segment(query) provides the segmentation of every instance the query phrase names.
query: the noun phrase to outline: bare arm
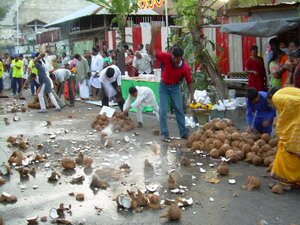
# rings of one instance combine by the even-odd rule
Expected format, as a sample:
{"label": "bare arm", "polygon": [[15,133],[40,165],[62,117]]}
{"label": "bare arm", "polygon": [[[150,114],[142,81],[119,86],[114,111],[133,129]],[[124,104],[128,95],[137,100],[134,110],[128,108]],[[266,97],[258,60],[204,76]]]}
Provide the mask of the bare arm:
{"label": "bare arm", "polygon": [[149,53],[151,56],[151,57],[155,58],[156,56],[154,49],[154,45],[157,37],[159,33],[161,28],[159,27],[152,27],[151,30],[151,39],[149,47]]}
{"label": "bare arm", "polygon": [[189,83],[187,84],[189,91],[190,95],[190,99],[191,103],[194,102],[195,102],[194,95],[193,83]]}
{"label": "bare arm", "polygon": [[45,53],[41,52],[43,53],[41,53],[34,59],[34,63],[35,63],[41,59],[45,56]]}

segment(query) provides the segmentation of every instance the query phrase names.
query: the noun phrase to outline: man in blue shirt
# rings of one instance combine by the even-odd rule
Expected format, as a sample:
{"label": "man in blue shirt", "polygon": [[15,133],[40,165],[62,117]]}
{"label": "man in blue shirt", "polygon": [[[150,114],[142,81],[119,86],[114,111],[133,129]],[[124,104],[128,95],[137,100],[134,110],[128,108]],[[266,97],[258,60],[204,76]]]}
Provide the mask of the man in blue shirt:
{"label": "man in blue shirt", "polygon": [[248,90],[247,88],[247,121],[248,129],[249,131],[253,129],[257,130],[260,133],[269,133],[269,135],[272,131],[272,126],[274,117],[276,117],[276,110],[271,107],[268,103],[268,93],[263,91],[258,92],[257,90],[253,88],[249,88]]}

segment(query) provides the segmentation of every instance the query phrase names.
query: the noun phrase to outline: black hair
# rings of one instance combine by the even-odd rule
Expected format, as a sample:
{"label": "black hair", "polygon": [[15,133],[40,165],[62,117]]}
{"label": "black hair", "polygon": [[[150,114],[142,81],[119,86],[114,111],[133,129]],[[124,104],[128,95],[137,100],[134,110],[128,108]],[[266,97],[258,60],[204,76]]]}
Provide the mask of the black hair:
{"label": "black hair", "polygon": [[137,91],[136,87],[133,86],[129,88],[129,94],[132,95],[136,93]]}
{"label": "black hair", "polygon": [[114,68],[109,67],[108,69],[107,67],[106,75],[109,79],[110,78],[114,76],[115,72]]}
{"label": "black hair", "polygon": [[272,51],[272,56],[271,61],[272,61],[276,60],[279,56],[280,54],[284,54],[284,53],[281,49],[277,49]]}
{"label": "black hair", "polygon": [[292,58],[300,58],[300,48],[297,50],[296,50],[288,52],[288,56]]}
{"label": "black hair", "polygon": [[278,49],[279,47],[279,45],[280,43],[278,38],[273,38],[269,40],[269,45],[275,45]]}
{"label": "black hair", "polygon": [[99,51],[97,48],[93,47],[92,50],[93,51],[98,53]]}
{"label": "black hair", "polygon": [[20,54],[19,57],[22,58],[23,56],[23,54]]}
{"label": "black hair", "polygon": [[144,48],[144,45],[141,43],[137,45],[141,46],[141,48]]}
{"label": "black hair", "polygon": [[258,51],[256,50],[258,50],[258,46],[254,45],[251,46],[251,51],[254,50]]}
{"label": "black hair", "polygon": [[38,57],[40,53],[38,51],[35,55],[35,57]]}
{"label": "black hair", "polygon": [[248,88],[247,90],[246,97],[251,101],[255,99],[255,97],[256,99],[258,95],[258,91],[254,88]]}
{"label": "black hair", "polygon": [[179,47],[176,47],[172,49],[172,55],[175,57],[182,57],[184,53],[183,49]]}
{"label": "black hair", "polygon": [[79,54],[75,54],[74,57],[76,59],[80,58],[80,55]]}
{"label": "black hair", "polygon": [[108,53],[105,49],[103,52],[104,55],[108,56]]}
{"label": "black hair", "polygon": [[271,88],[268,92],[267,96],[269,99],[273,97],[273,95],[281,88],[276,87],[272,87],[274,88]]}
{"label": "black hair", "polygon": [[52,80],[56,80],[56,75],[55,77],[54,73],[50,73],[50,77]]}
{"label": "black hair", "polygon": [[126,44],[124,44],[123,47],[125,50],[128,50],[129,48],[130,47]]}

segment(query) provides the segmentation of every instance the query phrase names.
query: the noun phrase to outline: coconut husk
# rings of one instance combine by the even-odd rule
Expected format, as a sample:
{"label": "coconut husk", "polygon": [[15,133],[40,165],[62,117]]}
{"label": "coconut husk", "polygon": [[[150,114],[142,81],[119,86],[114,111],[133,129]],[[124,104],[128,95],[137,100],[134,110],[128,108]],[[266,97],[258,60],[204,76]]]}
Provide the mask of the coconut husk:
{"label": "coconut husk", "polygon": [[0,186],[6,183],[6,180],[1,177],[0,178]]}
{"label": "coconut husk", "polygon": [[61,163],[61,165],[64,169],[69,170],[73,170],[76,166],[75,160],[74,160],[70,158],[63,158],[60,163]]}
{"label": "coconut husk", "polygon": [[215,148],[211,150],[209,154],[212,158],[219,158],[220,156],[220,151],[217,149]]}
{"label": "coconut husk", "polygon": [[222,161],[218,167],[217,170],[218,174],[220,174],[220,175],[224,176],[228,175],[229,171],[229,168],[226,161]]}
{"label": "coconut husk", "polygon": [[186,157],[182,156],[180,160],[180,163],[182,166],[189,167],[191,166],[191,162],[190,159],[189,159]]}
{"label": "coconut husk", "polygon": [[178,185],[172,173],[171,173],[168,178],[167,182],[168,184],[168,188],[170,189],[174,189],[178,187]]}
{"label": "coconut husk", "polygon": [[251,191],[260,187],[261,183],[260,179],[254,176],[248,176],[246,183],[246,189],[249,191]]}
{"label": "coconut husk", "polygon": [[75,159],[75,163],[78,165],[82,165],[83,161],[83,157],[84,157],[83,153],[80,152],[76,158]]}
{"label": "coconut husk", "polygon": [[279,184],[275,185],[272,187],[272,192],[276,194],[282,194],[284,192],[283,187]]}
{"label": "coconut husk", "polygon": [[93,162],[93,158],[85,156],[83,158],[83,164],[84,168],[90,168]]}
{"label": "coconut husk", "polygon": [[172,204],[174,205],[171,205],[167,211],[167,213],[163,215],[160,216],[160,218],[166,218],[171,221],[176,221],[180,219],[181,217],[181,210],[178,206],[177,204]]}

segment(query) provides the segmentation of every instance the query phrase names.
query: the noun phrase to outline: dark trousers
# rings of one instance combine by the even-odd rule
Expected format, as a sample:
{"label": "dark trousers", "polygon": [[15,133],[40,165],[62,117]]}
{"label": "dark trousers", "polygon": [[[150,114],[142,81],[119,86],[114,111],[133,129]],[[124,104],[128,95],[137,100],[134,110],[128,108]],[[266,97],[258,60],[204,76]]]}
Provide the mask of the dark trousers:
{"label": "dark trousers", "polygon": [[[71,105],[73,105],[75,100],[74,97],[73,89],[72,84],[72,78],[70,78],[66,81],[68,82],[69,96],[69,100]],[[64,86],[65,82],[60,83],[58,84],[57,93],[58,96],[61,97],[61,95],[64,91]]]}
{"label": "dark trousers", "polygon": [[0,78],[0,94],[3,90],[3,78]]}
{"label": "dark trousers", "polygon": [[30,86],[31,94],[34,95],[36,91],[39,87],[39,84],[35,81],[37,80],[31,79],[30,80]]}
{"label": "dark trousers", "polygon": [[[112,83],[111,84],[117,92],[117,95],[116,93],[115,98],[119,107],[121,111],[123,111],[123,107],[125,102],[122,96],[122,93],[118,91],[117,86],[118,88],[118,85],[116,81]],[[103,88],[102,89],[102,106],[109,106],[109,100]]]}
{"label": "dark trousers", "polygon": [[12,88],[13,94],[17,94],[16,93],[20,94],[22,89],[22,78],[12,78]]}

